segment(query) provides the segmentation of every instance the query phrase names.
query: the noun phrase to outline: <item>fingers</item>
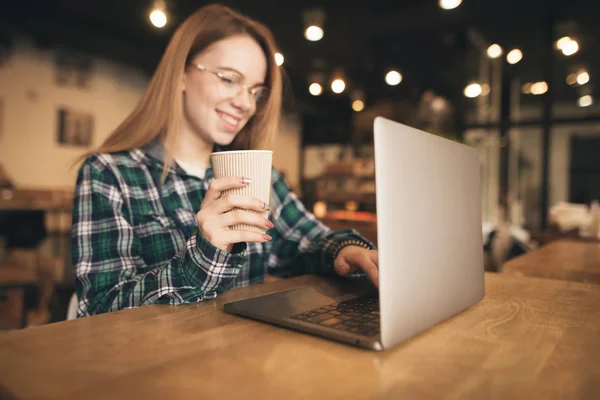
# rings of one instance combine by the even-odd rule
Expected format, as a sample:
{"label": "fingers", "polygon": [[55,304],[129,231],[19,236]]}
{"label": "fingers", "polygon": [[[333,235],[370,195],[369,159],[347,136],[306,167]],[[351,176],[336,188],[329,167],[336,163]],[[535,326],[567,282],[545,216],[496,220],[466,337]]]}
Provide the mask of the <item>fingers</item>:
{"label": "fingers", "polygon": [[379,276],[378,269],[378,255],[376,251],[361,251],[359,252],[354,252],[345,257],[341,257],[334,266],[337,273],[343,276],[346,276],[357,270],[361,270],[366,273],[369,278],[377,288]]}
{"label": "fingers", "polygon": [[334,267],[336,271],[339,275],[346,276],[350,274],[352,272],[350,267],[349,264],[344,261],[339,261]]}
{"label": "fingers", "polygon": [[238,224],[244,224],[254,226],[258,228],[263,230],[270,229],[274,227],[273,223],[261,216],[244,210],[237,210],[229,212],[223,215],[221,220],[224,225],[223,228]]}
{"label": "fingers", "polygon": [[228,237],[227,241],[231,243],[252,242],[260,242],[258,243],[266,242],[272,240],[272,238],[270,235],[253,232],[247,231],[227,231],[226,233]]}
{"label": "fingers", "polygon": [[356,257],[354,255],[345,257],[339,256],[334,260],[334,268],[339,275],[346,276],[355,271],[357,269],[350,265],[355,263],[351,260]]}
{"label": "fingers", "polygon": [[239,177],[227,177],[213,180],[210,184],[204,199],[196,216],[199,232],[214,246],[228,251],[234,243],[245,242],[265,242],[272,239],[269,235],[247,231],[233,231],[228,228],[233,225],[240,224],[250,225],[264,231],[275,227],[272,223],[257,213],[262,214],[269,209],[268,204],[249,196],[229,193],[224,195],[224,191],[242,188],[250,184],[250,179]]}
{"label": "fingers", "polygon": [[215,179],[210,183],[206,194],[203,203],[205,206],[214,201],[220,198],[223,191],[237,188],[241,188],[247,186],[250,182],[249,178],[241,177],[225,177],[223,178]]}
{"label": "fingers", "polygon": [[[223,223],[223,218],[228,214],[226,214],[207,220],[203,220],[198,224],[200,233],[212,244],[216,247],[228,251],[233,244],[243,242],[257,242],[262,243],[272,240],[271,236],[260,232],[242,231],[234,231],[229,229],[229,226]],[[267,224],[264,221],[260,227],[262,230],[266,229]],[[257,216],[259,220],[266,221],[265,219]],[[243,218],[238,219],[250,222]]]}
{"label": "fingers", "polygon": [[227,194],[214,203],[214,212],[219,213],[224,213],[229,211],[235,208],[239,208],[247,210],[255,211],[261,213],[265,211],[269,210],[269,206],[264,202],[255,198],[245,195]]}
{"label": "fingers", "polygon": [[379,278],[378,267],[369,257],[365,255],[364,262],[360,263],[360,268],[365,272],[376,287],[379,287]]}
{"label": "fingers", "polygon": [[378,256],[378,252],[374,250],[370,250],[372,251],[369,251],[369,256],[372,262],[378,267],[379,263]]}

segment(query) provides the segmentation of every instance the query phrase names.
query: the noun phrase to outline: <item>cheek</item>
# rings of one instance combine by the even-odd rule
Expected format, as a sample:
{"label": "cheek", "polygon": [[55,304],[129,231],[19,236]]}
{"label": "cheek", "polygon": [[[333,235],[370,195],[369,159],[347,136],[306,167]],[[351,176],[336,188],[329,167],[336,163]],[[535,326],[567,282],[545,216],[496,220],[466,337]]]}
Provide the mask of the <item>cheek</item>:
{"label": "cheek", "polygon": [[216,100],[212,92],[199,85],[190,89],[186,90],[185,95],[185,101],[188,112],[193,113],[206,112],[211,109],[214,109],[216,105]]}

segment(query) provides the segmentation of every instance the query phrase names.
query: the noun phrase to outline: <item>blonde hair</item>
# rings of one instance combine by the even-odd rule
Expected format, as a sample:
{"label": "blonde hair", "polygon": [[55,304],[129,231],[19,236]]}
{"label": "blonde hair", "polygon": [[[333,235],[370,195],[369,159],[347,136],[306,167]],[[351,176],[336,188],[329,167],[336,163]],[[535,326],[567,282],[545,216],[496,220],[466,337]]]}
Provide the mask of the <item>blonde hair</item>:
{"label": "blonde hair", "polygon": [[189,61],[213,43],[234,35],[249,35],[261,46],[267,60],[267,75],[265,83],[269,89],[269,96],[246,125],[236,136],[230,147],[237,150],[268,148],[278,129],[281,109],[282,87],[282,77],[281,72],[275,61],[275,42],[269,29],[262,24],[238,13],[223,5],[213,4],[201,8],[188,17],[175,31],[151,80],[139,103],[131,113],[99,147],[86,155],[96,152],[115,152],[129,150],[141,147],[158,138],[165,147],[165,165],[163,178],[173,161],[172,154],[180,129],[180,120],[183,114],[182,88],[183,74]]}

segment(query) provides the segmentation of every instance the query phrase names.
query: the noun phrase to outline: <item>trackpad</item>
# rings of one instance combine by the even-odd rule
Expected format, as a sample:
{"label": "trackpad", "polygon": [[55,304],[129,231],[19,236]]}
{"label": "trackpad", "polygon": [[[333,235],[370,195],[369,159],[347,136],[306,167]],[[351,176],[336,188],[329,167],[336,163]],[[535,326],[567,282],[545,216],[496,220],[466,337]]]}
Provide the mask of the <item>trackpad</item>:
{"label": "trackpad", "polygon": [[247,315],[251,314],[267,316],[279,318],[283,318],[316,308],[325,306],[337,302],[332,298],[320,293],[313,287],[306,287],[277,293],[229,303],[225,304],[224,308],[226,312],[239,312]]}

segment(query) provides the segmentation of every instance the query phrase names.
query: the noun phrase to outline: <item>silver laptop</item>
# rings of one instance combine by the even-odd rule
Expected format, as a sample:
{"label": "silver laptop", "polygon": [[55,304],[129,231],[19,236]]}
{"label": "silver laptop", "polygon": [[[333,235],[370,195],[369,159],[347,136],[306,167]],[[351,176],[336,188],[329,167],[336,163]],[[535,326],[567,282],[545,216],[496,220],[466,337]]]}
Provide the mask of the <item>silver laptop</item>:
{"label": "silver laptop", "polygon": [[346,278],[333,279],[325,284],[300,288],[224,304],[224,311],[373,350],[388,349],[472,306],[484,297],[483,243],[480,198],[480,166],[475,149],[377,116],[374,123],[379,265],[379,291],[367,280],[352,281]]}

